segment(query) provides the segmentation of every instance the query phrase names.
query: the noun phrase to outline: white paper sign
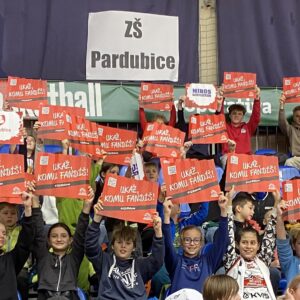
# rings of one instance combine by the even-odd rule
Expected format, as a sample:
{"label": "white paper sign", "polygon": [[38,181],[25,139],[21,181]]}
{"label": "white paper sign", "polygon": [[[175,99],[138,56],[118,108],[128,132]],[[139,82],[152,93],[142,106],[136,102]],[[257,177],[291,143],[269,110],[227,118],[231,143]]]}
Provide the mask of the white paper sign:
{"label": "white paper sign", "polygon": [[21,113],[17,113],[13,111],[0,111],[0,144],[6,143],[9,144],[23,144],[23,137],[20,133],[20,131],[23,127],[23,118]]}
{"label": "white paper sign", "polygon": [[179,54],[179,40],[178,17],[133,12],[117,11],[107,11],[103,12],[90,13],[88,24],[88,36],[86,66],[86,80],[159,80],[178,81]]}

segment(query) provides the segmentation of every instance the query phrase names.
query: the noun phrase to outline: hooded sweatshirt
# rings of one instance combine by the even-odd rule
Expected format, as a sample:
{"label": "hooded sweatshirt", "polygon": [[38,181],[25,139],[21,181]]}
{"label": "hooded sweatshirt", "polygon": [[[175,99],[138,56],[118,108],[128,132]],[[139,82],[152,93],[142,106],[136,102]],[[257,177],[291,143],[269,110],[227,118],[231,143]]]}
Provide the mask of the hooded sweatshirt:
{"label": "hooded sweatshirt", "polygon": [[163,238],[159,238],[153,237],[152,254],[145,258],[132,258],[125,260],[120,260],[112,253],[103,252],[97,242],[100,234],[99,223],[93,221],[89,226],[86,235],[86,244],[85,249],[87,257],[91,261],[99,279],[99,283],[98,300],[104,300],[135,299],[142,300],[147,298],[145,287],[145,283],[152,278],[155,273],[160,269],[163,264],[164,254],[164,245]]}

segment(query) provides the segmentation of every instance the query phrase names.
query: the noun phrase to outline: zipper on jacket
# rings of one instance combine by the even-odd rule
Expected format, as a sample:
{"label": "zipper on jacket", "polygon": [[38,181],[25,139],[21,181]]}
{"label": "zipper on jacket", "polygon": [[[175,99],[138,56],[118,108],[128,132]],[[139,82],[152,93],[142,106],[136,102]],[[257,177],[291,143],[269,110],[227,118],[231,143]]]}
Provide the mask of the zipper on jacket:
{"label": "zipper on jacket", "polygon": [[59,287],[61,279],[61,257],[58,257],[59,263],[59,274],[57,286],[56,291],[58,292],[59,291]]}

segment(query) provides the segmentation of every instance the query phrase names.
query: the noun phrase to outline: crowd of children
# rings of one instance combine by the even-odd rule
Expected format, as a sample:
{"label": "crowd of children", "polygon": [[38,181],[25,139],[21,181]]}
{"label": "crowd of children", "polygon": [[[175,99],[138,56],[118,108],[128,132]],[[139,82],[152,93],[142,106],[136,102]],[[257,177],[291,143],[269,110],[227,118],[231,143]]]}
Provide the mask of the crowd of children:
{"label": "crowd of children", "polygon": [[[208,220],[209,210],[214,206],[200,198],[195,211],[184,216],[181,211],[182,205],[173,203],[171,198],[166,197],[166,184],[161,184],[157,205],[157,215],[153,216],[151,227],[140,224],[131,224],[118,219],[104,217],[101,195],[106,177],[110,174],[119,174],[121,166],[104,162],[102,159],[93,163],[87,200],[36,196],[35,181],[28,182],[21,196],[24,208],[20,209],[14,204],[0,203],[0,300],[18,299],[17,290],[23,300],[28,299],[28,291],[33,284],[32,272],[36,278],[37,300],[52,299],[78,299],[78,286],[88,294],[91,289],[90,284],[94,286],[97,299],[184,299],[224,300],[253,299],[276,299],[279,281],[283,273],[289,285],[282,299],[300,300],[300,227],[294,226],[288,237],[282,215],[286,208],[278,192],[249,194],[244,191],[236,194],[233,187],[228,194],[220,193],[218,202],[218,220],[208,229],[202,224]],[[248,123],[243,122],[245,107],[235,104],[229,108],[230,121],[227,125],[228,143],[223,145],[220,165],[226,168],[227,153],[252,154],[250,141],[260,121],[260,91],[257,87],[252,115]],[[298,167],[299,129],[299,107],[294,108],[291,126],[284,118],[284,105],[285,99],[284,94],[280,100],[279,122],[284,133],[289,137],[292,156],[285,164]],[[34,157],[38,148],[35,135],[27,135],[24,147],[11,147],[11,152],[25,154],[25,170],[29,173],[34,173]],[[144,165],[145,181],[158,182],[160,169],[157,157],[152,158],[152,153],[144,153]],[[183,157],[203,159],[212,158],[218,163],[218,159],[210,155],[207,146],[188,144],[183,151]],[[185,98],[181,96],[178,107],[178,120],[177,125],[175,107],[172,108],[169,125],[188,131],[183,116],[183,106]],[[222,87],[218,93],[218,104],[217,114],[223,112],[224,101]],[[147,122],[144,110],[140,108],[141,125],[144,131]],[[69,142],[63,140],[63,153],[68,154]],[[162,116],[157,115],[153,122],[167,122]],[[125,176],[131,176],[130,169]]]}

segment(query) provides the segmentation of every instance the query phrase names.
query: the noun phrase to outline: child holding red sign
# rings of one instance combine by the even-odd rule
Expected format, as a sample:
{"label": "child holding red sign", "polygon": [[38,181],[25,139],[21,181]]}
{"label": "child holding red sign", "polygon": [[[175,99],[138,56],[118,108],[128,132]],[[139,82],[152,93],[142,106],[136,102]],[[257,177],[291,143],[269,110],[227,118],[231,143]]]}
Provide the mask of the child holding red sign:
{"label": "child holding red sign", "polygon": [[177,254],[176,250],[173,244],[170,224],[170,220],[173,203],[169,200],[164,201],[164,219],[163,230],[165,242],[165,249],[166,253],[165,258],[165,264],[171,280],[170,294],[174,293],[179,290],[185,288],[190,288],[202,292],[205,279],[216,271],[222,261],[222,258],[226,251],[228,243],[227,205],[229,199],[222,194],[221,194],[218,201],[221,210],[221,214],[219,228],[216,234],[211,250],[205,254],[200,254],[204,239],[202,233],[198,227],[193,225],[184,227],[180,233],[181,245],[183,249],[183,255]]}
{"label": "child holding red sign", "polygon": [[286,97],[283,92],[280,99],[279,120],[279,126],[282,132],[287,136],[289,140],[290,150],[292,157],[288,158],[285,163],[286,166],[291,166],[300,169],[300,129],[300,106],[298,106],[294,107],[293,112],[293,117],[292,122],[290,125],[285,116],[285,111],[284,107],[286,99]]}
{"label": "child holding red sign", "polygon": [[164,253],[164,245],[161,226],[161,220],[157,215],[153,219],[153,226],[155,234],[152,247],[152,254],[145,258],[134,258],[133,255],[136,245],[136,233],[135,229],[126,226],[118,227],[114,230],[112,238],[112,247],[113,253],[103,252],[101,248],[97,243],[99,235],[99,224],[102,218],[101,212],[103,209],[101,200],[94,206],[95,215],[93,221],[89,226],[86,235],[86,254],[89,260],[91,261],[99,279],[99,286],[98,297],[102,299],[131,299],[146,300],[147,298],[145,287],[145,283],[152,278],[155,273],[159,270],[163,263]]}
{"label": "child holding red sign", "polygon": [[287,208],[283,202],[279,207],[277,218],[277,239],[276,241],[278,250],[278,254],[281,267],[282,271],[286,278],[288,283],[297,275],[300,273],[300,227],[291,229],[290,234],[290,238],[287,238],[287,234],[284,226],[284,222],[282,218],[282,211]]}

